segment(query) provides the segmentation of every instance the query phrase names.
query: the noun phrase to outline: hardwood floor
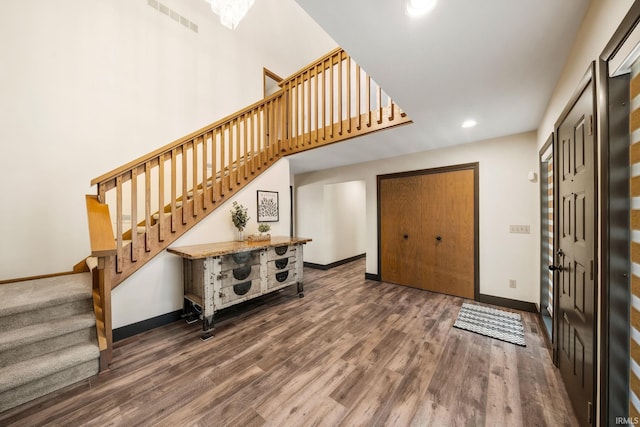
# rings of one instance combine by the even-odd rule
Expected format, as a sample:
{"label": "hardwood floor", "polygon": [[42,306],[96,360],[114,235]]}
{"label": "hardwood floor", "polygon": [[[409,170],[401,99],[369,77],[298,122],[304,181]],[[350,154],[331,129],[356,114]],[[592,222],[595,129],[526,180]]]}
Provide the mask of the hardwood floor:
{"label": "hardwood floor", "polygon": [[222,312],[217,319],[215,337],[205,343],[199,339],[201,326],[180,321],[116,343],[111,371],[0,415],[0,425],[46,425],[261,426],[358,425],[435,426],[572,426],[577,424],[558,372],[552,364],[534,314],[524,313],[527,348],[523,348],[451,327],[464,299],[365,279],[363,259],[326,271],[305,269],[305,299],[297,298],[294,287]]}

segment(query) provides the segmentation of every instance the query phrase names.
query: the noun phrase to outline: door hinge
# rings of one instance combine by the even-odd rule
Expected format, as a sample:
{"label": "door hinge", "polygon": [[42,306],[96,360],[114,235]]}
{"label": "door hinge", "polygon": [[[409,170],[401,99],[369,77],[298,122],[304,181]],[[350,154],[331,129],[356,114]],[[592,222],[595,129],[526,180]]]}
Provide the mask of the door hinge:
{"label": "door hinge", "polygon": [[590,424],[592,424],[592,402],[589,401],[587,404],[587,422]]}
{"label": "door hinge", "polygon": [[593,135],[593,124],[594,126],[593,119],[593,115],[590,115],[589,118],[589,134],[590,136]]}
{"label": "door hinge", "polygon": [[590,280],[594,280],[594,260],[591,260],[590,263]]}

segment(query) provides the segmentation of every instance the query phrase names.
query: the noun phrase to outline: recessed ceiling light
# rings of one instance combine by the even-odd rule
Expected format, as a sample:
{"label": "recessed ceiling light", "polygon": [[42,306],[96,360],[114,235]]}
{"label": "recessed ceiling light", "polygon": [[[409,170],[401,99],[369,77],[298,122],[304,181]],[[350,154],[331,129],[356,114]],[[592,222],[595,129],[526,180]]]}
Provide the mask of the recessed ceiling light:
{"label": "recessed ceiling light", "polygon": [[413,17],[417,17],[425,14],[430,11],[434,8],[436,4],[436,0],[406,0],[406,12],[409,16]]}
{"label": "recessed ceiling light", "polygon": [[462,128],[469,128],[473,127],[477,125],[477,123],[475,120],[471,119],[467,120],[465,120],[462,124]]}

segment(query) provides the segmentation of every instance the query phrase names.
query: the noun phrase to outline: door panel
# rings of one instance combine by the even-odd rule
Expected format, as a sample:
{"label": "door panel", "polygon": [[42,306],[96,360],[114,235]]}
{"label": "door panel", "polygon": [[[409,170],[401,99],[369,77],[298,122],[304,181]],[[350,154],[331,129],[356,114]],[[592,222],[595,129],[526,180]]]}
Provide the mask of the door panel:
{"label": "door panel", "polygon": [[[419,240],[415,237],[422,233],[421,222],[416,219],[423,218],[422,205],[413,203],[416,194],[420,194],[421,189],[419,177],[409,177],[405,179],[390,179],[382,181],[380,191],[388,201],[380,206],[381,222],[387,226],[381,228],[381,262],[387,267],[384,273],[384,280],[394,283],[411,283],[418,286],[423,271],[426,267],[415,262],[416,259],[421,259],[427,256],[417,244]],[[394,256],[394,254],[401,254],[404,256]]]}
{"label": "door panel", "polygon": [[396,176],[381,177],[379,181],[381,278],[385,281],[474,299],[475,277],[475,171],[470,169]]}
{"label": "door panel", "polygon": [[558,157],[557,164],[561,166],[557,184],[558,202],[558,243],[555,266],[559,267],[555,277],[559,284],[559,296],[556,308],[561,324],[558,339],[559,352],[557,362],[577,416],[583,425],[587,425],[592,418],[593,385],[594,377],[594,327],[595,293],[593,264],[595,249],[594,215],[595,209],[594,133],[592,127],[592,118],[594,113],[593,82],[589,82],[557,128]]}

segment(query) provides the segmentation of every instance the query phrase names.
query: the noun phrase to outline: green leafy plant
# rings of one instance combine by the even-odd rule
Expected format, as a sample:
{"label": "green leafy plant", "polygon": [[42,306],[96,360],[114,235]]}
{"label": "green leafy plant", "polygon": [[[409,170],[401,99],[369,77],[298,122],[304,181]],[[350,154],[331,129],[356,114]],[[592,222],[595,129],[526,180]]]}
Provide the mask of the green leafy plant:
{"label": "green leafy plant", "polygon": [[266,233],[266,232],[270,231],[271,227],[269,224],[261,223],[258,226],[258,231],[262,233]]}
{"label": "green leafy plant", "polygon": [[234,225],[239,231],[243,231],[247,223],[250,218],[248,215],[248,209],[234,201],[233,204],[233,209],[229,212],[231,212],[231,217]]}

